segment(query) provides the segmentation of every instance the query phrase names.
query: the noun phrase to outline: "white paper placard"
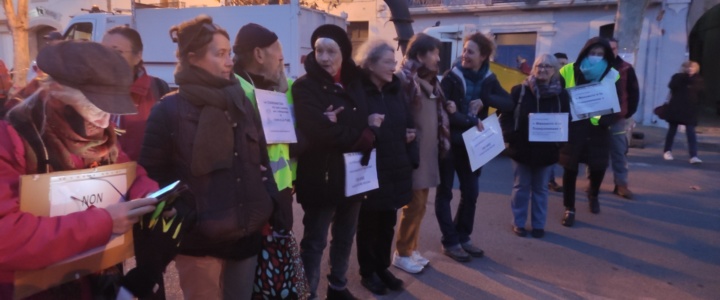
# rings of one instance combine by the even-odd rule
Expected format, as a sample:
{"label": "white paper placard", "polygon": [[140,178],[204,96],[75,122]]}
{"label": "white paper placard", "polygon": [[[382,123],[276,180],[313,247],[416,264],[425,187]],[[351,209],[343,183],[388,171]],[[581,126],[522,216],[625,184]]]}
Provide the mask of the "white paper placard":
{"label": "white paper placard", "polygon": [[264,133],[266,138],[267,144],[290,143],[296,143],[297,141],[292,111],[287,102],[286,94],[282,93],[258,89],[255,89],[255,95],[257,106],[262,122]]}
{"label": "white paper placard", "polygon": [[119,203],[124,195],[121,191],[128,191],[126,169],[118,169],[109,171],[81,174],[77,175],[57,176],[50,178],[50,216],[60,216],[88,209],[91,206],[105,208],[112,204]]}
{"label": "white paper placard", "polygon": [[376,157],[376,151],[374,148],[371,153],[368,165],[364,166],[361,165],[362,153],[358,152],[348,153],[344,153],[345,167],[345,196],[348,197],[375,189],[379,188],[379,184],[377,172]]}
{"label": "white paper placard", "polygon": [[492,114],[482,121],[484,127],[483,131],[478,131],[476,126],[474,126],[462,134],[465,145],[469,158],[471,170],[473,171],[477,170],[502,152],[505,148],[504,141],[502,135],[502,131],[496,114]]}
{"label": "white paper placard", "polygon": [[571,112],[573,121],[588,119],[592,117],[605,115],[620,112],[619,100],[617,94],[614,81],[605,80],[602,82],[590,83],[566,89],[571,97]]}
{"label": "white paper placard", "polygon": [[568,113],[529,113],[529,142],[567,142],[568,138]]}

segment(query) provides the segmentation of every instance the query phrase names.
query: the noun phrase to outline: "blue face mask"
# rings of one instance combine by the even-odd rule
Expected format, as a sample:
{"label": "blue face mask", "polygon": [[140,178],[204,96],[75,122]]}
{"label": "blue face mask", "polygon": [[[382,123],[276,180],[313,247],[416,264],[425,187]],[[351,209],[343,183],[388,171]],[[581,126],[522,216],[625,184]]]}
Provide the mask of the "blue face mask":
{"label": "blue face mask", "polygon": [[582,60],[580,65],[580,69],[586,79],[592,82],[599,81],[600,77],[606,69],[608,65],[607,61],[603,57],[599,56],[588,56]]}

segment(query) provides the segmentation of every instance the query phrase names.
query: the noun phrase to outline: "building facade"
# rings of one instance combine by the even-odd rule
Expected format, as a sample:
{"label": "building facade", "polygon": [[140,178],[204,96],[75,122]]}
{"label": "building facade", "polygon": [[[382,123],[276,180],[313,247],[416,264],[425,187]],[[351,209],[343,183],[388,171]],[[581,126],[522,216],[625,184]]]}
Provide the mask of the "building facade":
{"label": "building facade", "polygon": [[[612,36],[617,10],[617,0],[409,0],[414,32],[421,32],[427,28],[438,25],[468,24],[473,25],[481,32],[494,36],[498,47],[493,60],[511,67],[516,67],[518,56],[525,57],[530,65],[536,56],[546,53],[565,52],[572,62],[588,38],[599,36]],[[641,87],[640,105],[634,118],[638,123],[663,125],[652,112],[654,107],[665,101],[668,93],[667,85],[672,75],[678,71],[682,62],[688,59],[687,44],[689,8],[692,0],[651,0],[644,16],[639,46],[636,52],[620,50],[622,56],[635,67]],[[346,12],[350,21],[349,30],[355,45],[369,38],[382,38],[394,42],[396,35],[389,9],[383,0],[356,0],[351,2],[344,2],[330,11],[335,14]]]}

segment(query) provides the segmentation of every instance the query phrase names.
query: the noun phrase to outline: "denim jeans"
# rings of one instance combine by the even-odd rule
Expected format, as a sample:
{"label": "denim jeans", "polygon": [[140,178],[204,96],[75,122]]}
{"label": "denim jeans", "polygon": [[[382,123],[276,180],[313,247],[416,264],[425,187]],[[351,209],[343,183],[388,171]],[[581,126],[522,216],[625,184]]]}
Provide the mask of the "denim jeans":
{"label": "denim jeans", "polygon": [[511,195],[511,207],[513,214],[513,222],[514,226],[524,228],[527,220],[528,212],[528,206],[532,204],[531,213],[531,225],[533,229],[544,229],[546,221],[548,200],[548,181],[550,172],[555,165],[536,167],[532,167],[512,160],[512,164],[514,172],[514,183]]}
{"label": "denim jeans", "polygon": [[[473,230],[477,198],[479,193],[479,185],[478,181],[481,173],[481,168],[476,171],[471,171],[468,155],[464,146],[454,146],[446,157],[440,161],[440,172],[441,182],[436,191],[435,208],[436,217],[442,234],[442,244],[446,247],[456,246],[462,243],[466,243],[470,241],[470,236]],[[459,180],[461,195],[460,201],[456,215],[453,221],[450,203],[453,197],[452,190],[455,172],[457,172]]]}
{"label": "denim jeans", "polygon": [[628,166],[627,159],[628,145],[626,125],[626,119],[621,119],[610,127],[611,135],[610,160],[614,178],[614,182],[616,186],[628,186]]}
{"label": "denim jeans", "polygon": [[[695,130],[695,126],[691,125],[686,125],[686,132],[688,148],[688,151],[691,158],[697,156],[697,138]],[[669,128],[666,137],[664,149],[664,152],[671,151],[674,140],[675,135],[677,131],[678,125],[677,123],[669,123]]]}
{"label": "denim jeans", "polygon": [[323,252],[326,246],[329,227],[332,223],[330,250],[329,255],[330,272],[328,279],[330,286],[338,290],[345,289],[347,282],[346,273],[349,266],[349,259],[358,222],[358,216],[361,206],[361,202],[349,202],[341,205],[325,207],[312,207],[304,208],[303,224],[304,228],[304,235],[300,244],[301,252],[307,278],[310,286],[311,298],[316,298],[320,275],[320,269]]}

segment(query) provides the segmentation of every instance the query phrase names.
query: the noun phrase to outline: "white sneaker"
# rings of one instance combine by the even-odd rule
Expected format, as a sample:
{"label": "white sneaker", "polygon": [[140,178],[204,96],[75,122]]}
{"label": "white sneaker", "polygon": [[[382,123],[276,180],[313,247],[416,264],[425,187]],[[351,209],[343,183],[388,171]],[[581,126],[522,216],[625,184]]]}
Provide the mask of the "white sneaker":
{"label": "white sneaker", "polygon": [[666,151],[663,155],[664,160],[673,160],[674,158],[671,152],[670,151]]}
{"label": "white sneaker", "polygon": [[428,265],[430,261],[422,256],[420,254],[418,251],[413,251],[411,257],[415,262],[424,267]]}
{"label": "white sneaker", "polygon": [[700,160],[697,156],[693,157],[688,161],[692,164],[701,164],[702,162],[701,158]]}
{"label": "white sneaker", "polygon": [[392,264],[396,267],[404,271],[412,274],[416,274],[422,272],[423,266],[414,261],[411,256],[406,256],[408,257],[401,256],[396,252],[393,257]]}

